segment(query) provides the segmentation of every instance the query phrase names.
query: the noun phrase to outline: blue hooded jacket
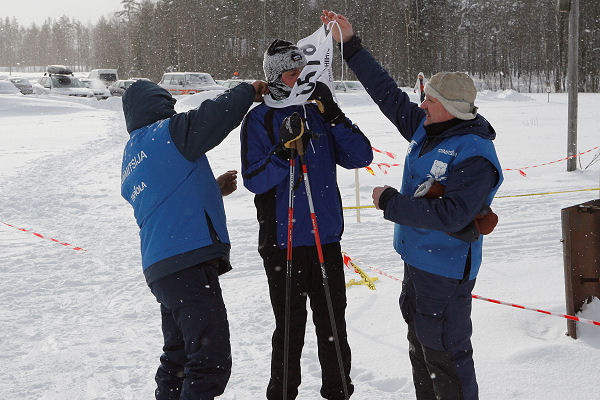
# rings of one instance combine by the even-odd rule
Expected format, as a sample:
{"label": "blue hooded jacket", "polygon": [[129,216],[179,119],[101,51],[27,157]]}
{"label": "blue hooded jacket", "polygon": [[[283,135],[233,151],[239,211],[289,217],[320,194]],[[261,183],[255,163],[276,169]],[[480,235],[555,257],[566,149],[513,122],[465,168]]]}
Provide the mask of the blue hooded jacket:
{"label": "blue hooded jacket", "polygon": [[[315,134],[312,139],[304,141],[306,162],[321,244],[335,243],[341,240],[343,229],[342,206],[337,184],[336,164],[348,169],[364,167],[371,163],[373,156],[372,149],[369,141],[360,130],[347,119],[333,126],[325,122],[316,105],[311,103],[304,106],[293,106],[276,109],[262,104],[250,111],[244,120],[241,131],[242,175],[245,187],[256,194],[255,201],[260,228],[259,235],[259,251],[263,257],[275,248],[287,248],[288,203],[289,197],[289,161],[284,160],[277,155],[277,149],[281,146],[279,138],[279,130],[285,117],[297,111],[306,120],[309,128]],[[300,181],[300,164],[297,157],[294,181],[297,187],[294,192],[294,218],[292,246],[314,246],[315,242],[306,192],[305,183]]]}
{"label": "blue hooded jacket", "polygon": [[[484,205],[490,205],[495,194],[503,180],[501,169],[492,141],[495,137],[495,131],[480,114],[474,120],[456,121],[454,125],[434,138],[428,137],[424,128],[425,112],[404,93],[389,75],[357,40],[344,47],[344,57],[351,68],[385,116],[394,124],[402,135],[410,142],[405,162],[401,191],[385,202],[384,218],[395,222],[394,247],[406,262],[419,269],[449,278],[462,279],[467,271],[469,280],[476,278],[481,262],[482,236],[475,242],[466,242],[450,236],[444,232],[458,232],[473,221]],[[414,196],[417,186],[432,177],[445,185],[444,197],[432,199]]]}
{"label": "blue hooded jacket", "polygon": [[205,154],[209,150],[218,145],[240,122],[252,103],[255,92],[251,85],[244,83],[213,100],[206,100],[197,108],[177,115],[174,110],[175,99],[164,89],[149,81],[139,80],[129,87],[123,97],[123,109],[130,138],[124,149],[122,168],[121,194],[133,207],[136,220],[140,229],[142,264],[145,277],[148,284],[180,270],[214,259],[219,260],[220,274],[230,269],[229,258],[230,245],[221,193]]}

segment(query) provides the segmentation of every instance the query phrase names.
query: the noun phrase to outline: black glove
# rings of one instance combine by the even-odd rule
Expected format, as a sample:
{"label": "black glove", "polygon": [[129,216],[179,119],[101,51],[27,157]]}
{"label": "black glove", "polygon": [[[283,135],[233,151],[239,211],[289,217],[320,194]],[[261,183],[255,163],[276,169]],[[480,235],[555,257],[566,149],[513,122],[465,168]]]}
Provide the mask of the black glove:
{"label": "black glove", "polygon": [[345,121],[345,116],[335,101],[329,88],[324,82],[317,81],[313,92],[307,100],[315,100],[324,120],[333,125],[340,123]]}
{"label": "black glove", "polygon": [[279,143],[274,149],[271,154],[275,154],[278,157],[284,161],[288,161],[291,159],[292,155],[292,149],[284,147],[284,143]]}
{"label": "black glove", "polygon": [[284,119],[280,128],[279,133],[280,142],[287,148],[296,148],[296,143],[301,140],[304,133],[304,123],[301,116],[296,112]]}

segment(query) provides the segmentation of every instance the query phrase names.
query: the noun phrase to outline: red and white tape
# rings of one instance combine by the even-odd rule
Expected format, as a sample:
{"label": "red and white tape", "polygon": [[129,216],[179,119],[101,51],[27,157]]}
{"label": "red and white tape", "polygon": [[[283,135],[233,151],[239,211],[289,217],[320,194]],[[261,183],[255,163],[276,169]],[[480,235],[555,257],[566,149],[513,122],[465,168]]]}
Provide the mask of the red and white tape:
{"label": "red and white tape", "polygon": [[42,239],[47,239],[58,244],[72,249],[73,250],[86,252],[87,250],[80,247],[78,247],[66,242],[63,242],[54,238],[46,237],[43,235],[24,228],[20,228],[5,222],[0,222],[3,224],[23,232],[28,232]]}
{"label": "red and white tape", "polygon": [[[600,145],[595,147],[587,150],[574,155],[573,155],[553,161],[534,165],[517,168],[504,168],[503,171],[517,171],[523,176],[528,175],[523,171],[526,169],[535,168],[552,164],[568,160],[582,155],[591,152],[595,150],[600,149]],[[371,166],[377,166],[382,171],[387,174],[389,168],[398,166],[402,166],[403,164],[376,163],[372,163]],[[394,159],[397,159],[397,156],[393,153],[386,151],[377,149],[372,147],[373,150],[379,153],[385,154]],[[371,168],[369,168],[371,174],[374,174]]]}
{"label": "red and white tape", "polygon": [[549,165],[571,159],[590,152],[600,148],[600,145],[580,153],[573,155],[557,160],[540,164],[537,165],[527,166],[519,168],[506,168],[503,170],[508,171],[512,171],[517,170],[522,176],[526,176],[526,173],[522,170],[526,169]]}
{"label": "red and white tape", "polygon": [[553,313],[548,311],[535,308],[532,308],[516,304],[506,302],[499,300],[492,299],[477,295],[473,294],[472,295],[473,298],[489,302],[496,304],[500,304],[510,306],[515,308],[533,311],[541,313],[546,315],[550,315],[576,321],[590,324],[600,326],[600,322],[566,314],[557,313]]}
{"label": "red and white tape", "polygon": [[[593,320],[578,317],[566,314],[556,313],[536,308],[533,308],[511,303],[499,300],[493,299],[488,298],[474,294],[472,294],[472,298],[479,300],[486,301],[491,303],[504,305],[513,307],[519,309],[534,311],[545,315],[549,315],[589,324],[593,325],[600,326],[600,322]],[[388,274],[368,265],[367,267],[381,275],[382,275],[400,282],[402,282],[402,280]],[[356,260],[349,257],[346,253],[342,252],[344,260],[344,263],[348,263],[352,261],[356,262]]]}
{"label": "red and white tape", "polygon": [[379,153],[384,154],[393,159],[397,159],[397,155],[394,153],[383,150],[378,149],[374,147],[372,147],[372,150]]}
{"label": "red and white tape", "polygon": [[[402,282],[401,281],[401,280],[395,277],[377,269],[373,267],[369,266],[367,267],[379,274],[387,277],[394,280]],[[353,268],[350,263],[353,260],[344,252],[342,252],[343,257],[343,261],[344,263],[348,268],[353,269]]]}

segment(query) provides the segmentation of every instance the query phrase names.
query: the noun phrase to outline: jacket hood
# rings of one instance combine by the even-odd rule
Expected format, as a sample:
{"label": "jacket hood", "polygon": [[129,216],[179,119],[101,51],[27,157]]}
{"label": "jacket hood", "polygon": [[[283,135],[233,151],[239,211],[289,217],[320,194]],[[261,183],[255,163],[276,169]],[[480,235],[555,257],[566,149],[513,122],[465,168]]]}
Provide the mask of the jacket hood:
{"label": "jacket hood", "polygon": [[140,128],[160,120],[168,118],[176,114],[174,107],[176,101],[168,91],[153,82],[145,80],[138,80],[131,85],[123,94],[122,101],[127,130],[130,133]]}
{"label": "jacket hood", "polygon": [[477,114],[475,118],[471,120],[464,120],[461,122],[445,131],[441,136],[444,137],[448,137],[458,135],[471,134],[475,134],[485,139],[494,140],[496,136],[496,132],[489,122],[483,117],[481,115]]}

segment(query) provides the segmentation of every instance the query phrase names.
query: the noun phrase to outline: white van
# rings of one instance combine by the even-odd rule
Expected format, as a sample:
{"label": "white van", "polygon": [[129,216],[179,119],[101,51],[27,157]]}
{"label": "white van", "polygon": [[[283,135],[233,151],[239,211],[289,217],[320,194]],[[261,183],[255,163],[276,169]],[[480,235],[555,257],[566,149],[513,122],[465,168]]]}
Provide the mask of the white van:
{"label": "white van", "polygon": [[117,69],[94,69],[89,72],[88,79],[95,80],[99,80],[107,87],[112,83],[118,80],[118,76]]}
{"label": "white van", "polygon": [[164,88],[173,95],[193,94],[205,91],[214,90],[224,91],[225,87],[218,85],[210,74],[198,72],[174,72],[170,73],[164,73],[162,78],[158,85]]}

